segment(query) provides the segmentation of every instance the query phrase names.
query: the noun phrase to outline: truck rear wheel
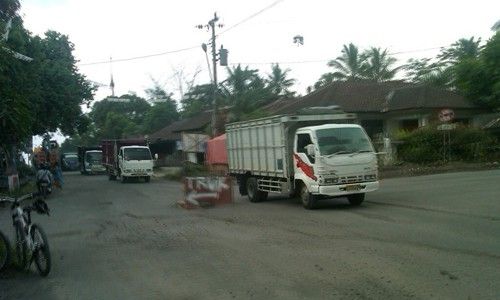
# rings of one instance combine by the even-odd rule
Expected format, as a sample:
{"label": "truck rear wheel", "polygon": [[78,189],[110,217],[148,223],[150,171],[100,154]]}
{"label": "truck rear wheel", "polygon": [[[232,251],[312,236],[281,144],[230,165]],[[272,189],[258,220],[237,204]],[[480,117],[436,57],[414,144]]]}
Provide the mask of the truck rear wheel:
{"label": "truck rear wheel", "polygon": [[239,191],[240,195],[244,196],[248,195],[247,190],[247,177],[241,177],[240,179],[239,177],[238,183]]}
{"label": "truck rear wheel", "polygon": [[258,183],[256,178],[252,177],[247,180],[246,185],[247,192],[249,200],[252,202],[260,202],[266,200],[268,194],[269,193],[258,190]]}
{"label": "truck rear wheel", "polygon": [[127,177],[122,175],[120,175],[121,183],[126,183],[127,179]]}
{"label": "truck rear wheel", "polygon": [[349,203],[353,206],[358,206],[364,201],[365,195],[364,193],[359,193],[361,194],[352,194],[347,196]]}
{"label": "truck rear wheel", "polygon": [[300,199],[304,208],[309,209],[314,209],[316,206],[317,201],[317,197],[309,192],[306,185],[305,184],[301,184],[300,191],[299,193]]}

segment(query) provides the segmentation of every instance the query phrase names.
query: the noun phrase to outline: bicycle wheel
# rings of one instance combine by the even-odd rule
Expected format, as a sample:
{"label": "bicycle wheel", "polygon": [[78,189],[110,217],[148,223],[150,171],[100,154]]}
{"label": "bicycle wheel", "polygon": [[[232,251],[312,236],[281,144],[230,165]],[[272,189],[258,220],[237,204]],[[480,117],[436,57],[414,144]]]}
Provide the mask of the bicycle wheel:
{"label": "bicycle wheel", "polygon": [[35,246],[33,254],[33,258],[35,262],[38,271],[41,276],[45,277],[50,273],[51,267],[51,257],[50,250],[47,238],[45,233],[41,227],[37,224],[33,224],[31,228],[31,233],[33,242]]}
{"label": "bicycle wheel", "polygon": [[26,235],[23,227],[18,223],[17,222],[15,226],[16,236],[16,255],[18,267],[21,269],[25,268],[27,264],[27,250]]}
{"label": "bicycle wheel", "polygon": [[6,236],[0,231],[0,271],[2,271],[7,265],[9,261],[10,257],[10,245]]}

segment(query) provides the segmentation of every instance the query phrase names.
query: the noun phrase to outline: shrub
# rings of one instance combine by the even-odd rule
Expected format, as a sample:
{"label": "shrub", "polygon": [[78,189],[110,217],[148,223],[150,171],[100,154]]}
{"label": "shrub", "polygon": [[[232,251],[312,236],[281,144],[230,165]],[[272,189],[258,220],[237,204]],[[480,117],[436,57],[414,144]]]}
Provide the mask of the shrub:
{"label": "shrub", "polygon": [[[435,126],[428,126],[416,130],[410,133],[399,134],[400,139],[403,143],[398,147],[398,155],[400,160],[416,163],[430,163],[442,160],[443,154],[443,131],[437,130]],[[484,161],[492,156],[497,142],[495,138],[483,130],[477,128],[463,127],[458,127],[450,132],[450,147],[449,149],[452,160],[471,161]]]}

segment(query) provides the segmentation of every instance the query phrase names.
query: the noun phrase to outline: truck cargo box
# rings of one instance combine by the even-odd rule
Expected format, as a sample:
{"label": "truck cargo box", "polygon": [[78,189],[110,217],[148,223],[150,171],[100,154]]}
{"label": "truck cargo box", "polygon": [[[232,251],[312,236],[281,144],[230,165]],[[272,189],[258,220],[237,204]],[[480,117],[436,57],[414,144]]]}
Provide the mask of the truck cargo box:
{"label": "truck cargo box", "polygon": [[292,165],[294,134],[299,127],[321,125],[327,123],[355,123],[356,115],[354,114],[339,112],[329,113],[280,115],[248,121],[232,123],[226,126],[227,145],[229,172],[232,174],[251,174],[257,176],[263,176],[283,178],[288,178],[293,175],[293,165]]}

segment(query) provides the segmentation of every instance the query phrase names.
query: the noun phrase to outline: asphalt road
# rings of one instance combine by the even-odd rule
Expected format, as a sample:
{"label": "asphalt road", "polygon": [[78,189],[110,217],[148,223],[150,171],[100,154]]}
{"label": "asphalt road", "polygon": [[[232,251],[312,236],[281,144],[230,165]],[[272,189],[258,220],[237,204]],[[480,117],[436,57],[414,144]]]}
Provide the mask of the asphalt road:
{"label": "asphalt road", "polygon": [[[41,278],[33,271],[29,273],[10,270],[0,275],[0,299],[306,299],[406,299],[500,299],[500,170],[469,172],[384,180],[379,191],[369,195],[361,207],[351,208],[344,199],[326,200],[318,210],[308,211],[292,200],[277,197],[256,205],[239,197],[234,204],[216,208],[185,211],[174,204],[183,195],[179,183],[155,180],[148,184],[109,182],[105,176],[82,176],[78,174],[66,174],[66,186],[49,200],[52,216],[34,216],[35,220],[43,225],[49,237],[53,258],[53,269],[48,278]],[[11,233],[9,211],[0,211],[0,230]]]}

